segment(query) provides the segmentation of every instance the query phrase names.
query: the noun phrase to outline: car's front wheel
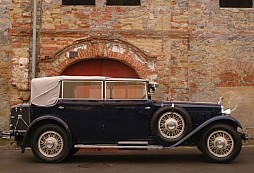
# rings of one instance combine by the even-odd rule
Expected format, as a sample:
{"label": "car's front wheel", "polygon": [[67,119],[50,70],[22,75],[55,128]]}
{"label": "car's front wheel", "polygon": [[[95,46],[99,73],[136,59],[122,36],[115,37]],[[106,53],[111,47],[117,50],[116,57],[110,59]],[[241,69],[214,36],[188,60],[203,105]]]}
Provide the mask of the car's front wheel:
{"label": "car's front wheel", "polygon": [[39,159],[44,162],[55,163],[63,161],[68,155],[70,149],[70,145],[68,141],[68,138],[64,129],[59,126],[51,124],[47,124],[38,128],[35,132],[32,138],[31,145],[32,151],[35,156]]}
{"label": "car's front wheel", "polygon": [[239,154],[241,150],[242,144],[241,138],[240,137],[236,130],[236,129],[229,125],[225,124],[217,124],[212,126],[211,126],[206,129],[201,138],[200,144],[200,148],[207,160],[211,162],[217,162],[222,163],[229,162],[235,159]]}

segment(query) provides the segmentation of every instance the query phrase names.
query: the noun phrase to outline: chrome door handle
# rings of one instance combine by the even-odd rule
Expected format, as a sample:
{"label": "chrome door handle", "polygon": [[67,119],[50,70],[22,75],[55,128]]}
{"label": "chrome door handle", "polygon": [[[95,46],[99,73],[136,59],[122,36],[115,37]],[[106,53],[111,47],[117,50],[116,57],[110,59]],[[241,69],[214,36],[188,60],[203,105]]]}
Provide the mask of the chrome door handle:
{"label": "chrome door handle", "polygon": [[65,108],[62,106],[57,107],[62,110],[63,109]]}
{"label": "chrome door handle", "polygon": [[152,107],[148,106],[144,108],[147,110],[152,109],[150,108]]}

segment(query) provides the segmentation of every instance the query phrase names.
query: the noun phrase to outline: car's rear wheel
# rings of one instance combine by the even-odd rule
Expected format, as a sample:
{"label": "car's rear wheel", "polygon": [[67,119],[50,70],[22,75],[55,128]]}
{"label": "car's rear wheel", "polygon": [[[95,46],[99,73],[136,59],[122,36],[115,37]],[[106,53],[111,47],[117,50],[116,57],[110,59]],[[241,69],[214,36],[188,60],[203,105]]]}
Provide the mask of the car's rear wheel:
{"label": "car's rear wheel", "polygon": [[219,163],[229,162],[235,159],[239,154],[241,150],[242,144],[241,138],[235,129],[229,125],[225,124],[217,124],[207,128],[201,137],[200,147],[206,159],[211,162],[221,162]]}
{"label": "car's rear wheel", "polygon": [[68,142],[68,138],[64,129],[59,126],[51,124],[47,124],[38,128],[35,132],[32,138],[31,145],[32,151],[35,156],[39,159],[44,162],[48,162],[55,163],[63,161],[68,155],[70,149],[70,145]]}
{"label": "car's rear wheel", "polygon": [[188,113],[183,109],[178,107],[164,107],[155,112],[155,113],[152,118],[151,127],[153,133],[158,140],[160,142],[166,145],[170,145],[178,141],[184,137],[190,131],[191,127],[191,120]]}

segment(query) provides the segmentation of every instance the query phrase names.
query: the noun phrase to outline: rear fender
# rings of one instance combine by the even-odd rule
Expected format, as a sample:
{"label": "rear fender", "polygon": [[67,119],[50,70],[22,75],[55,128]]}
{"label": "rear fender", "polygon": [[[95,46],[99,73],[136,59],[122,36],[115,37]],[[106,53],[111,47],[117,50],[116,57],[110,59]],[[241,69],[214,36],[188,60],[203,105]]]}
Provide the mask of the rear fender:
{"label": "rear fender", "polygon": [[23,141],[21,145],[21,149],[23,154],[24,152],[26,147],[30,146],[30,144],[31,138],[35,129],[39,127],[40,125],[47,124],[55,124],[59,125],[65,129],[67,133],[69,140],[70,144],[72,141],[72,137],[71,132],[67,124],[61,119],[54,115],[47,115],[40,117],[34,120],[29,126],[26,133]]}
{"label": "rear fender", "polygon": [[203,129],[215,122],[217,123],[222,122],[227,123],[232,126],[236,128],[239,127],[242,129],[242,127],[240,123],[235,119],[229,116],[217,116],[215,117],[214,117],[208,120],[199,126],[194,130],[179,141],[176,143],[168,147],[163,147],[166,149],[172,148],[180,145],[187,140],[199,132]]}

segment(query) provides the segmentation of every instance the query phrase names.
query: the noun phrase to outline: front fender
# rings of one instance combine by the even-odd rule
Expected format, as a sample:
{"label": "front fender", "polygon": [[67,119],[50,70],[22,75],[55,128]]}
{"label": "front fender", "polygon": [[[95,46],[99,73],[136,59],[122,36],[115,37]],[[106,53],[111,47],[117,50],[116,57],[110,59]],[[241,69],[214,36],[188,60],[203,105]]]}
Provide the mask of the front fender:
{"label": "front fender", "polygon": [[72,138],[71,136],[71,132],[67,124],[61,119],[55,115],[46,115],[38,118],[33,121],[32,122],[29,126],[24,137],[24,139],[21,145],[22,154],[24,152],[26,147],[29,146],[31,137],[32,137],[32,134],[36,128],[40,125],[50,123],[55,123],[63,127],[66,131],[70,141],[69,141],[70,143]]}
{"label": "front fender", "polygon": [[242,130],[242,127],[240,123],[235,119],[233,117],[227,116],[218,116],[214,117],[208,120],[199,126],[194,130],[179,141],[171,146],[167,147],[163,147],[166,149],[172,148],[177,146],[181,144],[191,137],[197,133],[201,130],[213,123],[216,122],[225,122],[230,124],[236,127],[240,127]]}

